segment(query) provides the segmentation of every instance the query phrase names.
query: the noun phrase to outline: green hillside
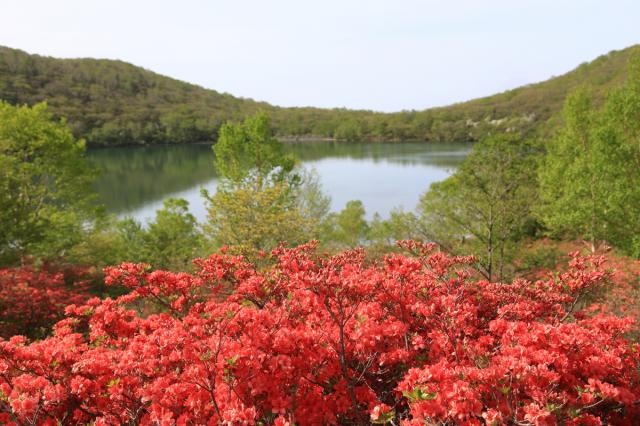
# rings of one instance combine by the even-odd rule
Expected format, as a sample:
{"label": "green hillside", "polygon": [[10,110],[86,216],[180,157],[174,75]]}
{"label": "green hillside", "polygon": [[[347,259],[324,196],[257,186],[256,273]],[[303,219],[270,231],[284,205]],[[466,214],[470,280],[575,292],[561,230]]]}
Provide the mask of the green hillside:
{"label": "green hillside", "polygon": [[525,86],[496,95],[450,106],[418,111],[387,113],[339,109],[299,108],[281,108],[262,102],[239,98],[169,78],[121,61],[92,59],[59,59],[34,55],[15,49],[0,46],[0,98],[12,104],[33,104],[46,100],[55,116],[66,118],[75,135],[84,137],[92,145],[107,145],[149,143],[185,143],[215,140],[218,128],[223,121],[239,119],[262,109],[270,114],[279,135],[285,137],[326,137],[349,140],[354,139],[448,141],[474,140],[495,129],[529,132],[546,128],[549,121],[560,108],[567,93],[581,84],[589,84],[598,95],[624,80],[628,60],[631,55],[640,52],[640,46],[634,46],[623,50],[611,52],[566,74],[543,82]]}
{"label": "green hillside", "polygon": [[535,124],[545,122],[557,112],[561,110],[566,95],[581,85],[587,85],[594,91],[595,97],[599,102],[604,102],[605,93],[612,87],[619,85],[625,80],[628,69],[628,62],[631,57],[640,55],[640,45],[635,45],[623,50],[610,52],[590,62],[584,63],[566,74],[542,82],[524,86],[498,94],[438,109],[446,117],[450,114],[480,120],[490,117],[497,119],[508,117],[516,119],[520,117],[527,121],[531,120]]}

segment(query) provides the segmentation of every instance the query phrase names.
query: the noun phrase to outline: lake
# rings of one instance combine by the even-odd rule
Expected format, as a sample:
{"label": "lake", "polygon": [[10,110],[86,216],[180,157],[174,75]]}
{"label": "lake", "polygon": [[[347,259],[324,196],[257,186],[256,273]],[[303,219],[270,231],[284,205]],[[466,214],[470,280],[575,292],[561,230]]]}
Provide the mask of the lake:
{"label": "lake", "polygon": [[[412,211],[416,206],[420,197],[433,183],[444,179],[452,173],[468,154],[472,144],[430,143],[361,142],[357,143],[335,142],[286,143],[286,150],[295,154],[305,168],[311,168],[317,171],[324,190],[331,198],[333,211],[340,211],[349,200],[358,199],[362,201],[370,219],[376,211],[386,218],[395,206]],[[162,207],[163,200],[170,197],[185,198],[190,204],[190,210],[200,222],[206,218],[206,209],[200,194],[200,188],[214,191],[218,177],[214,165],[214,156],[210,145],[194,145],[110,148],[88,150],[88,157],[102,172],[95,185],[101,201],[110,212],[123,216],[130,216],[144,222],[155,216],[155,211]]]}

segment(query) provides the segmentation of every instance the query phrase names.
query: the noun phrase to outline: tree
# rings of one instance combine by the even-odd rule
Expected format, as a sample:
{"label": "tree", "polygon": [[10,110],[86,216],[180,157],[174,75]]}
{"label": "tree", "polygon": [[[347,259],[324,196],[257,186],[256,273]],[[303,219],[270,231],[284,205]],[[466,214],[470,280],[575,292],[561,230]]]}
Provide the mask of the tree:
{"label": "tree", "polygon": [[144,246],[143,250],[145,261],[157,268],[177,271],[190,269],[191,260],[199,254],[202,248],[202,237],[196,219],[188,210],[189,203],[185,200],[171,198],[164,201],[162,209],[157,211],[155,221],[149,224],[143,235]]}
{"label": "tree", "polygon": [[323,192],[322,186],[317,171],[314,169],[307,170],[298,168],[296,172],[300,178],[300,184],[295,191],[295,198],[298,210],[304,219],[303,223],[304,229],[303,233],[306,237],[306,240],[320,238],[324,237],[323,232],[325,227],[325,223],[329,214],[331,202],[331,198]]}
{"label": "tree", "polygon": [[291,189],[287,183],[282,181],[273,183],[259,189],[251,185],[238,187],[233,190],[219,188],[214,195],[207,198],[209,203],[208,212],[208,222],[205,226],[206,233],[212,238],[213,245],[218,247],[228,245],[247,255],[253,255],[284,242],[295,244],[305,240],[304,229],[304,218],[293,199]]}
{"label": "tree", "polygon": [[282,242],[297,244],[317,236],[320,224],[328,209],[328,199],[322,195],[319,183],[313,173],[300,172],[294,169],[296,159],[284,152],[284,146],[274,137],[268,117],[262,113],[239,124],[228,123],[222,126],[219,140],[213,148],[216,158],[216,166],[221,178],[216,193],[212,196],[203,190],[203,195],[208,201],[208,222],[205,226],[205,230],[214,247],[229,245],[246,255],[253,256]]}
{"label": "tree", "polygon": [[357,141],[361,140],[363,133],[361,125],[356,119],[351,118],[342,120],[335,130],[333,135],[335,139],[351,142]]}
{"label": "tree", "polygon": [[87,265],[100,269],[104,267],[120,263],[126,260],[134,262],[146,262],[144,237],[145,231],[140,223],[131,218],[119,219],[110,215],[105,215],[94,222],[82,241],[72,247],[65,260],[74,264]]}
{"label": "tree", "polygon": [[295,160],[292,156],[285,153],[283,145],[274,136],[269,117],[264,113],[260,113],[253,117],[249,117],[240,125],[229,122],[221,126],[217,143],[213,147],[216,160],[216,169],[227,182],[240,185],[250,180],[259,187],[270,177],[275,180],[281,180],[286,177],[295,179],[296,175],[291,173],[295,165]]}
{"label": "tree", "polygon": [[603,147],[607,152],[607,164],[606,169],[611,181],[608,188],[608,198],[609,210],[607,214],[607,241],[640,258],[640,176],[638,172],[640,168],[640,56],[636,56],[630,61],[628,75],[624,85],[610,92],[602,112],[604,124],[599,136],[604,140]]}
{"label": "tree", "polygon": [[503,279],[513,244],[521,238],[532,220],[531,210],[537,189],[535,151],[532,145],[515,135],[503,134],[486,138],[476,144],[466,160],[454,174],[444,181],[433,184],[421,199],[418,209],[419,228],[427,239],[439,243],[444,249],[457,253],[478,253],[481,267],[488,279]]}
{"label": "tree", "polygon": [[344,209],[337,213],[332,214],[328,217],[327,224],[329,229],[327,233],[327,239],[330,244],[336,244],[341,248],[353,248],[363,245],[367,240],[370,228],[365,216],[365,208],[360,200],[352,200],[348,201]]}
{"label": "tree", "polygon": [[380,255],[394,250],[396,246],[397,241],[413,239],[417,240],[421,238],[418,225],[419,223],[414,212],[406,212],[400,208],[395,208],[390,213],[388,218],[384,219],[376,212],[369,226],[369,239],[371,243],[369,247],[369,253],[373,253],[379,256]]}
{"label": "tree", "polygon": [[637,45],[620,51],[611,52],[560,77],[483,99],[428,110],[387,113],[361,110],[306,108],[281,108],[205,89],[156,74],[120,61],[85,59],[59,59],[29,54],[15,49],[0,47],[0,98],[14,104],[33,104],[47,98],[55,116],[66,117],[75,136],[86,138],[90,145],[105,146],[146,143],[189,143],[215,140],[221,123],[246,117],[261,109],[268,111],[280,136],[332,137],[349,140],[392,139],[443,141],[447,142],[476,140],[496,130],[515,129],[520,132],[533,133],[539,131],[561,109],[568,90],[586,82],[594,85],[598,99],[604,99],[605,90],[626,77],[624,66],[627,58],[640,50]]}
{"label": "tree", "polygon": [[13,263],[28,255],[50,257],[61,256],[71,247],[82,239],[87,223],[95,216],[96,208],[91,186],[93,174],[84,158],[85,147],[83,141],[75,139],[63,121],[57,122],[53,120],[44,103],[32,107],[14,107],[0,101],[0,224],[0,263]]}
{"label": "tree", "polygon": [[155,219],[144,225],[132,218],[117,219],[111,216],[96,222],[84,240],[70,251],[68,260],[77,263],[99,267],[110,266],[125,261],[149,263],[152,267],[175,271],[191,270],[191,260],[200,255],[203,249],[203,235],[195,218],[188,210],[189,203],[182,199],[169,198],[163,202],[163,208],[156,211]]}
{"label": "tree", "polygon": [[603,179],[607,153],[603,150],[602,141],[597,134],[597,117],[594,113],[590,96],[584,88],[573,93],[567,98],[563,112],[564,127],[548,145],[547,153],[540,171],[540,194],[544,203],[541,210],[543,222],[552,232],[585,236],[589,240],[592,252],[595,251],[597,243],[605,238],[606,234],[605,218],[607,209],[606,201],[608,186]]}
{"label": "tree", "polygon": [[581,237],[588,241],[592,252],[604,241],[633,253],[640,227],[640,142],[640,58],[631,64],[626,83],[610,93],[603,108],[594,108],[591,94],[584,88],[575,92],[566,99],[563,115],[563,126],[547,146],[547,154],[540,170],[540,186],[543,203],[539,211],[540,218],[553,235]]}

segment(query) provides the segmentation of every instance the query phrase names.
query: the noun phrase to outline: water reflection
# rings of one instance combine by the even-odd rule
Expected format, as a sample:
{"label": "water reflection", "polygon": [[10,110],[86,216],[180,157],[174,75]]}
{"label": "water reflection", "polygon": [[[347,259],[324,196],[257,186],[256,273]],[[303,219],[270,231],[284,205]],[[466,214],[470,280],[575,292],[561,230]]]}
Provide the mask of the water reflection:
{"label": "water reflection", "polygon": [[[287,144],[287,150],[295,154],[304,166],[315,168],[319,174],[324,190],[332,197],[332,210],[340,210],[349,199],[361,199],[370,218],[376,211],[386,217],[392,208],[399,206],[409,209],[414,208],[420,196],[432,183],[446,178],[465,158],[470,148],[471,144],[383,143],[351,143],[308,142]],[[210,145],[187,145],[104,149],[89,151],[89,158],[103,173],[95,184],[100,198],[109,211],[122,215],[130,215],[140,220],[145,220],[155,215],[155,210],[161,207],[163,200],[169,197],[180,197],[189,200],[192,211],[200,221],[207,215],[200,195],[200,188],[215,189],[217,175],[213,165],[214,158]]]}

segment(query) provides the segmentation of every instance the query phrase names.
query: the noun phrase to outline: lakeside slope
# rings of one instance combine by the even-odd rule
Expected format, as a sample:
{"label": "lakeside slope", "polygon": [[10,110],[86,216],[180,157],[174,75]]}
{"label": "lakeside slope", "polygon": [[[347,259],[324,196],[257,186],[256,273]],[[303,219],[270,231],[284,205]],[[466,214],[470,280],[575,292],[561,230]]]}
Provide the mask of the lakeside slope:
{"label": "lakeside slope", "polygon": [[30,54],[20,50],[0,46],[0,99],[13,104],[34,104],[45,100],[56,117],[65,118],[76,136],[85,138],[91,146],[110,146],[131,144],[186,143],[215,140],[220,125],[228,120],[237,120],[263,109],[271,116],[278,135],[288,139],[327,138],[342,140],[415,140],[447,142],[476,140],[491,131],[500,130],[518,131],[527,134],[546,131],[554,125],[554,119],[568,93],[580,85],[590,85],[600,102],[608,89],[624,81],[629,57],[640,54],[640,44],[625,49],[608,53],[563,75],[494,95],[448,106],[416,111],[385,113],[360,110],[280,107],[215,91],[167,77],[122,61],[101,59],[61,59]]}

